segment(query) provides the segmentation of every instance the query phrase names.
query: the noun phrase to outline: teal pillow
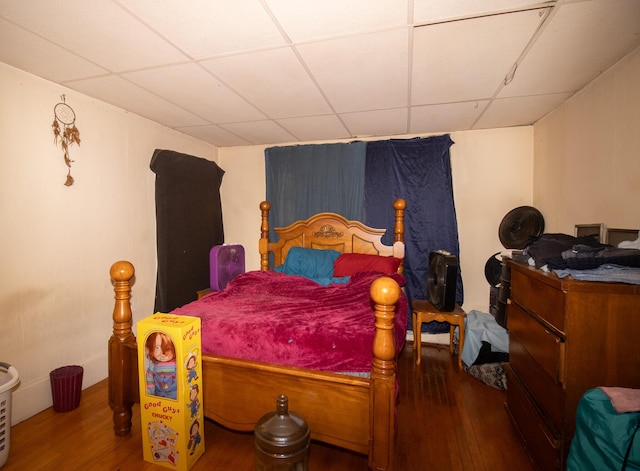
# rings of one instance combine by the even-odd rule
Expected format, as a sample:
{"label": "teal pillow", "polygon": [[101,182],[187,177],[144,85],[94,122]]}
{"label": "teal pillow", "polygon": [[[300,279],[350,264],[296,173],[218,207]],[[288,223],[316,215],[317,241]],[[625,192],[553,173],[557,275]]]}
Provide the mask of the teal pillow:
{"label": "teal pillow", "polygon": [[334,270],[334,263],[341,253],[334,250],[326,250],[298,247],[292,247],[288,252],[284,263],[274,270],[280,272],[290,275],[302,276],[314,280],[332,278]]}

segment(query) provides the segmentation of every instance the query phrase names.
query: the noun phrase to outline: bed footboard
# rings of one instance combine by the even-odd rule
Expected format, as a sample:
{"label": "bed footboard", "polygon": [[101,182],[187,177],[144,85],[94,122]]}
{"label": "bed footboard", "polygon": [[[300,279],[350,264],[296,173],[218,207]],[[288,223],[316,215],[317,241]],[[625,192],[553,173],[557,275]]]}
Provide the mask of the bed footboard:
{"label": "bed footboard", "polygon": [[113,333],[108,342],[108,388],[109,404],[113,412],[114,431],[118,435],[124,435],[129,433],[131,429],[132,406],[139,401],[137,354],[136,339],[132,331],[132,314],[130,302],[130,291],[131,281],[135,272],[133,265],[125,261],[118,261],[111,266],[110,274],[114,285],[115,301],[113,313]]}
{"label": "bed footboard", "polygon": [[282,393],[287,395],[291,409],[302,416],[309,425],[313,439],[354,451],[368,456],[368,465],[371,470],[392,471],[394,454],[396,409],[396,378],[395,343],[393,334],[395,311],[395,306],[399,299],[400,289],[397,283],[389,277],[380,277],[371,286],[371,296],[375,304],[376,332],[373,348],[373,368],[369,379],[340,374],[267,364],[216,356],[204,356],[203,361],[203,381],[205,393],[204,410],[205,416],[230,429],[241,431],[252,431],[259,418],[272,409],[275,398]]}
{"label": "bed footboard", "polygon": [[[376,329],[373,347],[373,360],[370,378],[366,379],[347,376],[205,355],[203,359],[204,402],[205,416],[233,429],[247,431],[252,429],[257,419],[271,408],[273,399],[284,390],[310,424],[314,438],[367,455],[370,469],[392,471],[395,444],[396,396],[396,352],[393,331],[396,308],[400,295],[400,287],[391,277],[380,277],[371,284],[370,293],[374,304]],[[138,370],[136,339],[132,330],[132,314],[130,302],[131,281],[135,272],[132,263],[120,261],[113,264],[110,272],[114,287],[113,333],[108,342],[109,384],[109,404],[113,412],[114,430],[117,435],[127,435],[131,429],[132,406],[139,401]],[[265,395],[265,387],[273,393]]]}

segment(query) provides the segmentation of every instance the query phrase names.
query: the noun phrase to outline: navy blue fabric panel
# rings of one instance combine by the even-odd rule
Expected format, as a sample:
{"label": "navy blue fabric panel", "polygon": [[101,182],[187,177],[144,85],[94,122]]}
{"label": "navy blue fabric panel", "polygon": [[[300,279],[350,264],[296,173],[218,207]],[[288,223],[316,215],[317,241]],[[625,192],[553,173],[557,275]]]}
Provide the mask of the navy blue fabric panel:
{"label": "navy blue fabric panel", "polygon": [[[454,202],[449,148],[453,143],[449,135],[435,137],[371,142],[367,143],[364,198],[365,212],[364,222],[372,227],[388,227],[384,242],[391,245],[393,239],[394,214],[392,204],[396,198],[405,198],[407,205],[405,216],[405,239],[406,245],[405,262],[406,292],[410,299],[427,299],[428,256],[430,251],[443,249],[459,257],[459,247],[456,214]],[[448,323],[423,323],[423,330],[431,333],[448,332]],[[459,271],[456,300],[460,305],[463,301],[463,289],[461,275]]]}

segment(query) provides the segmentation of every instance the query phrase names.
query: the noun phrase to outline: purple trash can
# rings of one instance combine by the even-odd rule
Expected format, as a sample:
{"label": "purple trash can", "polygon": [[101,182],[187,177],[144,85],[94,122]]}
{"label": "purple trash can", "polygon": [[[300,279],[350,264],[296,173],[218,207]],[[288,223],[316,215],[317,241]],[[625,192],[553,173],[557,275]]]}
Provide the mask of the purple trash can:
{"label": "purple trash can", "polygon": [[78,407],[80,400],[82,387],[83,373],[83,368],[80,366],[73,365],[71,366],[64,366],[56,369],[50,372],[50,377],[53,402],[53,407],[56,412],[64,412],[72,410]]}

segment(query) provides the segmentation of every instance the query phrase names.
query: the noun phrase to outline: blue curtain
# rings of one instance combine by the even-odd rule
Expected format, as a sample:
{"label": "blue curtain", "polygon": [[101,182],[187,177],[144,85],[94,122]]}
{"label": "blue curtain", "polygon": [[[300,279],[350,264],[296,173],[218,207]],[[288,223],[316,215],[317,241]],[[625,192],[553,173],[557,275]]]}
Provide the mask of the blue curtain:
{"label": "blue curtain", "polygon": [[[406,247],[405,260],[406,293],[410,299],[427,299],[426,289],[429,251],[444,249],[459,257],[459,248],[449,149],[453,142],[448,134],[436,137],[341,144],[307,145],[269,148],[265,150],[266,166],[267,200],[272,204],[270,227],[282,227],[321,211],[332,211],[351,219],[362,221],[369,226],[388,228],[382,243],[392,245],[395,216],[392,205],[396,198],[404,198],[408,204],[405,214]],[[423,330],[431,333],[448,332],[448,323],[428,323],[423,325]],[[463,303],[463,289],[460,271],[457,286],[457,303]]]}
{"label": "blue curtain", "polygon": [[270,220],[271,233],[269,238],[274,239],[273,227],[284,227],[298,220],[307,218],[319,212],[328,211],[343,215],[346,219],[363,221],[363,208],[366,146],[364,142],[290,146],[269,148],[265,149],[266,168],[266,199],[271,203]]}
{"label": "blue curtain", "polygon": [[[443,249],[459,257],[459,248],[456,213],[454,204],[451,167],[449,150],[453,142],[448,134],[436,137],[368,142],[365,175],[365,224],[375,227],[385,227],[389,230],[382,241],[390,245],[393,240],[394,215],[392,204],[397,197],[405,198],[407,205],[405,216],[405,277],[407,281],[405,291],[410,299],[427,299],[427,288],[428,256],[430,251]],[[423,325],[423,330],[431,333],[448,332],[448,323],[428,323]],[[460,270],[458,274],[456,300],[460,305],[463,301],[463,289]]]}

